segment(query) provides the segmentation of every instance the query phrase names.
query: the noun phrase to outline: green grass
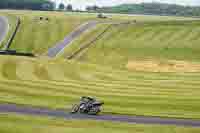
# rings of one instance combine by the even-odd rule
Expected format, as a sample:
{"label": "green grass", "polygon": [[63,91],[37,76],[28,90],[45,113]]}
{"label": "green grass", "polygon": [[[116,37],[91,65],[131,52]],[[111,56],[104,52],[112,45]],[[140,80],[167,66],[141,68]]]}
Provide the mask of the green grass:
{"label": "green grass", "polygon": [[26,116],[10,114],[9,115],[5,114],[0,114],[0,132],[3,133],[35,133],[37,130],[37,133],[58,133],[56,132],[63,133],[69,132],[72,133],[81,133],[85,132],[90,133],[103,133],[101,132],[108,133],[128,133],[132,132],[137,133],[161,133],[159,132],[166,133],[200,133],[200,128],[184,127],[168,126],[154,125],[130,124],[114,122],[92,121],[67,120],[51,118],[44,118],[32,116]]}
{"label": "green grass", "polygon": [[200,39],[199,40],[200,30],[199,26],[200,22],[198,21],[168,21],[166,22],[148,22],[136,24],[132,24],[128,25],[114,27],[107,33],[106,33],[102,39],[95,42],[89,49],[76,59],[83,61],[92,63],[105,65],[109,64],[116,67],[124,68],[129,61],[140,60],[159,60],[163,61],[170,60],[195,61],[199,62],[200,57],[199,53],[200,49],[199,45]]}
{"label": "green grass", "polygon": [[170,73],[138,72],[135,71],[131,72],[119,70],[104,66],[100,66],[93,64],[85,64],[74,62],[75,61],[67,62],[61,60],[35,59],[30,59],[18,57],[1,56],[0,59],[0,67],[1,71],[0,78],[0,102],[12,103],[62,109],[70,108],[72,104],[78,101],[81,96],[87,95],[97,97],[105,102],[104,111],[103,113],[124,114],[133,115],[145,115],[169,117],[189,118],[200,119],[200,113],[199,99],[200,91],[199,87],[200,73]]}
{"label": "green grass", "polygon": [[180,21],[185,20],[199,20],[199,18],[186,17],[170,16],[165,16],[149,15],[134,15],[118,14],[111,14],[107,15],[108,17],[113,19],[116,20],[126,20],[130,21],[133,20],[137,20],[139,22],[149,22],[162,21],[166,21],[179,20],[177,21],[182,20]]}

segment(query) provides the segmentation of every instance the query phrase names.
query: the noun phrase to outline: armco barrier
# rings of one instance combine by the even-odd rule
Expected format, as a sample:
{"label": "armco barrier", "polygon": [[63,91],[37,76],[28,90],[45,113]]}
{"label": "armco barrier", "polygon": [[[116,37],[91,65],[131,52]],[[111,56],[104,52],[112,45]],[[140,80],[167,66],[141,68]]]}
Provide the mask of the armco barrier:
{"label": "armco barrier", "polygon": [[20,56],[33,57],[35,57],[35,55],[31,53],[27,53],[17,52],[13,50],[8,50],[4,51],[0,51],[0,55],[7,55]]}

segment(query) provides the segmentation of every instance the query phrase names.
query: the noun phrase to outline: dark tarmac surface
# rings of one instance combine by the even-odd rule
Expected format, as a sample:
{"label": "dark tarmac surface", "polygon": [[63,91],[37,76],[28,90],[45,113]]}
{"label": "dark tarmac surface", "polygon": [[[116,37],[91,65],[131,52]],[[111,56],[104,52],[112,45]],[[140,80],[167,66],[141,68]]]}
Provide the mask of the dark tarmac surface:
{"label": "dark tarmac surface", "polygon": [[46,116],[60,118],[68,119],[85,120],[97,120],[106,121],[121,122],[137,124],[150,124],[169,125],[183,126],[196,127],[200,127],[200,120],[184,119],[168,118],[141,116],[134,116],[114,115],[104,115],[92,116],[80,114],[72,114],[66,111],[60,110],[55,110],[44,108],[31,107],[12,104],[0,104],[0,113],[14,113],[26,115]]}
{"label": "dark tarmac surface", "polygon": [[8,21],[6,17],[0,16],[0,44],[5,38],[9,28],[8,23]]}

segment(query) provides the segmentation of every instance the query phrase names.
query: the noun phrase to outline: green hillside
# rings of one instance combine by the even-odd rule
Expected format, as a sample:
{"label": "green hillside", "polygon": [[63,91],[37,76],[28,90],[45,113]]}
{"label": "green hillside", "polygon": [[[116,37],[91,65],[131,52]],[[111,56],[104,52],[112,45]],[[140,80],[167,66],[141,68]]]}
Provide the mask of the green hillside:
{"label": "green hillside", "polygon": [[141,23],[141,22],[125,25],[114,26],[105,34],[103,38],[99,40],[94,43],[85,51],[80,54],[75,58],[80,61],[89,62],[97,64],[101,64],[105,65],[108,64],[117,67],[123,68],[127,66],[131,62],[145,61],[149,61],[153,63],[157,61],[157,64],[170,64],[171,62],[182,61],[186,63],[190,64],[191,61],[199,62],[200,57],[199,53],[200,49],[199,45],[200,39],[199,40],[200,31],[199,27],[200,21],[169,21],[167,22],[149,22]]}

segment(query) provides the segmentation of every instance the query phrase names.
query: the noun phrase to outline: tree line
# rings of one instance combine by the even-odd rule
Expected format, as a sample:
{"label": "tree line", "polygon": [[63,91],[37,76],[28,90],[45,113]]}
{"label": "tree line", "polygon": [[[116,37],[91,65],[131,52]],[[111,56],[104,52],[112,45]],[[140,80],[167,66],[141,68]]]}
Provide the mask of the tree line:
{"label": "tree line", "polygon": [[67,7],[64,3],[60,3],[58,9],[59,10],[73,11],[73,6],[70,4],[67,5]]}
{"label": "tree line", "polygon": [[48,0],[0,0],[0,9],[24,9],[39,10],[54,10],[55,8],[55,3]]}
{"label": "tree line", "polygon": [[125,4],[117,6],[109,7],[96,8],[87,7],[88,11],[93,11],[95,10],[101,12],[117,13],[121,13],[138,14],[147,14],[164,15],[169,15],[186,16],[200,16],[200,7],[196,6],[184,6],[172,4],[153,3],[142,3],[140,4]]}

